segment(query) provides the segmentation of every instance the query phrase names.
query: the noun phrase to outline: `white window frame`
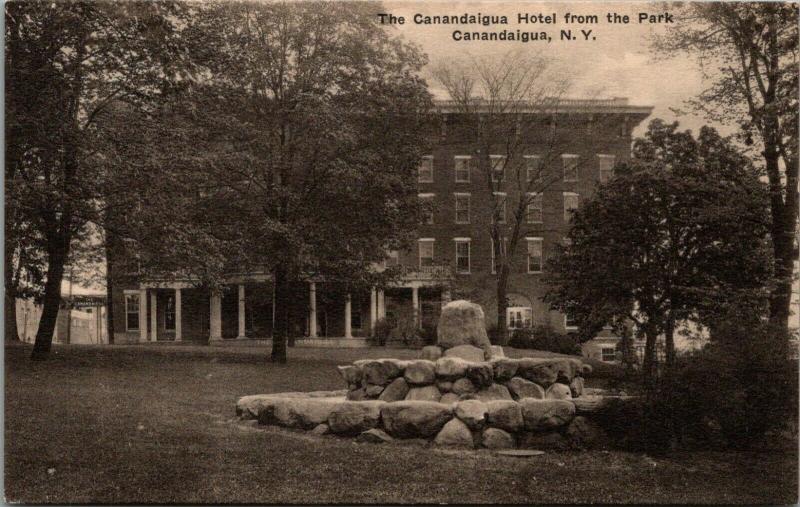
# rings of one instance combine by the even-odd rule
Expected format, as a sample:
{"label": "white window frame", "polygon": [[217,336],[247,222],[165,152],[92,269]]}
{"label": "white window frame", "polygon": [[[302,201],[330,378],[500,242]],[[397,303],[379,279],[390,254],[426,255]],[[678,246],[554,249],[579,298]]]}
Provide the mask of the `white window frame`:
{"label": "white window frame", "polygon": [[578,330],[579,327],[576,325],[569,325],[568,322],[568,316],[566,312],[564,314],[564,328],[569,331],[573,331]]}
{"label": "white window frame", "polygon": [[532,169],[531,164],[532,159],[533,160],[538,162],[536,164],[538,167],[536,180],[542,180],[542,157],[539,155],[524,155],[526,172],[526,181],[529,182],[534,181],[534,178],[531,172]]}
{"label": "white window frame", "polygon": [[494,197],[502,197],[502,207],[500,215],[500,220],[496,223],[501,224],[507,224],[507,192],[493,192]]}
{"label": "white window frame", "polygon": [[[426,219],[421,222],[424,225],[434,225],[434,209],[430,209],[430,215]],[[436,197],[434,193],[419,193],[417,197],[421,200],[428,199],[432,200]]]}
{"label": "white window frame", "polygon": [[[496,155],[490,155],[490,162],[491,178],[492,182],[497,183],[501,183],[505,181],[506,173],[506,161],[507,157],[504,155]],[[502,166],[500,171],[496,171],[495,168],[496,160],[502,160]],[[496,176],[499,174],[499,178]]]}
{"label": "white window frame", "polygon": [[[518,329],[529,329],[533,327],[533,323],[532,308],[528,306],[515,306],[506,308],[506,321],[507,329],[511,330]],[[516,321],[516,319],[511,319],[515,312],[520,312],[522,315],[522,326],[512,326],[512,322]]]}
{"label": "white window frame", "polygon": [[[539,192],[530,192],[526,194],[531,198],[531,201],[526,208],[526,215],[525,219],[526,223],[531,224],[539,224],[543,223],[543,193]],[[535,219],[531,220],[532,210],[538,210],[538,212]],[[538,200],[538,207],[535,206],[537,203]]]}
{"label": "white window frame", "polygon": [[[544,261],[544,251],[543,247],[544,239],[540,237],[526,237],[526,270],[528,274],[538,274],[543,273]],[[530,248],[532,244],[539,244],[539,270],[531,270],[531,257]]]}
{"label": "white window frame", "polygon": [[[454,193],[454,222],[457,224],[470,224],[471,218],[471,193]],[[459,221],[459,207],[458,203],[460,198],[466,198],[466,221]]]}
{"label": "white window frame", "polygon": [[[140,331],[139,325],[140,319],[141,303],[140,298],[141,296],[139,291],[124,291],[125,305],[125,314],[126,332]],[[138,316],[135,321],[135,327],[129,326],[129,320],[128,315],[134,313]],[[135,311],[131,311],[129,308],[129,300],[133,297],[135,297],[137,302],[135,306]]]}
{"label": "white window frame", "polygon": [[[575,192],[563,192],[563,199],[564,221],[565,223],[569,223],[571,219],[571,215],[580,205],[580,195]],[[575,208],[567,208],[568,197],[575,197],[577,201]]]}
{"label": "white window frame", "polygon": [[[578,162],[579,156],[575,154],[561,154],[562,161],[563,181],[566,182],[579,182],[579,173]],[[567,169],[572,165],[568,166],[568,162],[574,163],[574,179],[568,178]]]}
{"label": "white window frame", "polygon": [[[604,183],[610,180],[614,175],[614,168],[616,161],[616,156],[609,154],[597,154],[598,164],[598,180],[600,183]],[[610,167],[606,169],[602,168],[601,161],[610,159]],[[603,175],[604,171],[609,173],[609,177],[604,180]]]}
{"label": "white window frame", "polygon": [[[471,274],[471,238],[454,238],[455,252],[455,262],[456,272],[459,274]],[[467,267],[466,271],[459,269],[459,255],[458,250],[459,246],[464,244],[468,245],[467,246],[466,258],[467,260]]]}
{"label": "white window frame", "polygon": [[431,261],[430,265],[434,265],[435,259],[435,238],[420,238],[418,241],[418,265],[420,269],[423,267],[422,258],[423,260],[422,252],[423,254],[422,245],[425,244],[430,244],[430,257]]}
{"label": "white window frame", "polygon": [[[604,345],[600,347],[600,360],[603,362],[616,362],[616,348],[617,347],[613,346]],[[610,350],[612,355],[612,359],[606,359],[606,352]]]}
{"label": "white window frame", "polygon": [[[432,155],[424,155],[418,168],[418,183],[434,183],[434,165],[433,160],[434,160]],[[423,168],[427,165],[429,167],[428,171],[423,172]]]}
{"label": "white window frame", "polygon": [[[470,183],[471,179],[471,163],[472,157],[468,155],[455,155],[454,158],[454,177],[456,183]],[[466,179],[459,179],[459,161],[467,161],[463,163],[465,163],[467,168],[466,175]]]}

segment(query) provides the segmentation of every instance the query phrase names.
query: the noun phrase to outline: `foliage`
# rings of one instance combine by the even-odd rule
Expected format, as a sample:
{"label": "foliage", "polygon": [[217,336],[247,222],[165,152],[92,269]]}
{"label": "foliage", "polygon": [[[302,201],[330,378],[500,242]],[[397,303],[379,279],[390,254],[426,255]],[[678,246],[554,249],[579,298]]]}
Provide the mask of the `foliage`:
{"label": "foliage", "polygon": [[409,307],[404,306],[395,308],[392,319],[393,326],[390,335],[390,341],[401,344],[405,346],[420,346],[421,342],[419,335],[419,331],[414,318],[413,310]]}
{"label": "foliage", "polygon": [[514,330],[509,341],[509,346],[516,348],[542,350],[563,354],[576,355],[581,355],[580,342],[577,335],[573,333],[562,334],[558,332],[549,325],[538,325],[533,328],[518,329]]}
{"label": "foliage", "polygon": [[798,216],[798,108],[798,49],[800,45],[797,3],[763,2],[694,2],[675,6],[674,11],[677,21],[664,36],[656,38],[653,48],[659,54],[670,58],[687,52],[696,58],[710,86],[688,105],[713,121],[739,126],[739,140],[761,158],[770,189],[771,230],[777,282],[771,287],[770,316],[774,323],[787,328],[790,304],[793,264],[797,257],[796,231]]}
{"label": "foliage", "polygon": [[709,128],[702,128],[697,140],[688,132],[679,132],[677,123],[669,125],[654,119],[644,138],[635,140],[632,161],[617,167],[617,176],[603,186],[573,216],[569,245],[550,261],[545,281],[550,285],[546,298],[554,307],[574,313],[581,329],[594,329],[609,322],[619,329],[626,320],[633,321],[640,336],[646,336],[645,375],[651,379],[655,362],[655,338],[665,333],[668,367],[674,360],[673,335],[676,323],[690,319],[708,325],[736,303],[747,301],[751,312],[763,312],[771,262],[767,239],[769,220],[766,192],[744,157],[725,139]]}
{"label": "foliage", "polygon": [[437,325],[429,324],[425,323],[427,324],[423,324],[422,328],[419,332],[420,341],[423,346],[431,345],[435,345],[438,341],[437,330]]}
{"label": "foliage", "polygon": [[505,333],[501,333],[496,323],[492,322],[487,327],[487,335],[492,345],[504,345],[505,338]]}
{"label": "foliage", "polygon": [[369,338],[370,344],[378,346],[385,346],[387,341],[389,338],[393,326],[390,322],[383,318],[377,320],[373,329],[372,333]]}

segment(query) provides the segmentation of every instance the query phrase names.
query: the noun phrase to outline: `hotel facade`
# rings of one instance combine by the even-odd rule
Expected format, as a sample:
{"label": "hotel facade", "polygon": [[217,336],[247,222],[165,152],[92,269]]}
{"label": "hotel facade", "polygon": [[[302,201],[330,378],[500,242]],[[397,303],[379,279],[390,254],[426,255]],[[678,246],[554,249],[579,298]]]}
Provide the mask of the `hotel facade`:
{"label": "hotel facade", "polygon": [[[652,107],[630,105],[627,99],[565,100],[521,134],[524,147],[514,164],[507,164],[500,148],[490,155],[493,167],[499,168],[490,191],[485,175],[478,171],[471,129],[465,128],[452,104],[439,101],[437,128],[431,131],[433,149],[421,161],[417,179],[419,198],[430,203],[429,210],[418,227],[416,240],[409,250],[390,252],[386,264],[400,266],[403,276],[388,287],[351,294],[323,281],[307,281],[294,287],[289,333],[302,343],[347,346],[364,345],[378,319],[411,318],[418,327],[435,325],[442,305],[455,298],[467,298],[484,306],[488,325],[496,320],[496,272],[487,211],[488,201],[513,203],[524,182],[542,171],[550,183],[533,197],[526,211],[508,282],[507,324],[511,329],[547,323],[560,332],[574,330],[569,316],[552,310],[541,300],[546,290],[542,281],[545,261],[567,233],[571,211],[592,195],[597,185],[611,177],[616,163],[630,158],[633,129],[651,113]],[[189,341],[202,342],[242,339],[270,339],[273,325],[273,288],[269,272],[231,273],[222,289],[212,291],[196,287],[191,280],[163,281],[127,278],[125,283],[115,283],[112,291],[115,342]],[[511,227],[510,210],[500,209],[500,227]],[[514,167],[514,175],[503,167]]]}

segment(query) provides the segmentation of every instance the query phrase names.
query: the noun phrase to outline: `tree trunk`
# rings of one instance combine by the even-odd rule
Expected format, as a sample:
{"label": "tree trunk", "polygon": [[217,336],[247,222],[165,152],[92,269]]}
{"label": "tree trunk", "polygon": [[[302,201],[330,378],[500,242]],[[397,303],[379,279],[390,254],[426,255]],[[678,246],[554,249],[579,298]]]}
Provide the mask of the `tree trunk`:
{"label": "tree trunk", "polygon": [[282,363],[287,363],[288,310],[288,285],[286,268],[282,264],[278,264],[274,270],[275,300],[274,298],[275,318],[273,336],[273,343],[271,357],[271,362]]}
{"label": "tree trunk", "polygon": [[499,345],[507,345],[507,310],[508,306],[507,295],[508,273],[508,266],[504,262],[500,268],[500,272],[497,278],[497,286],[496,290],[497,302],[497,320],[496,339]]}
{"label": "tree trunk", "polygon": [[61,245],[56,245],[48,255],[48,269],[45,287],[42,312],[31,358],[33,360],[42,360],[47,359],[51,348],[53,336],[57,320],[61,300],[60,292],[66,256]]}
{"label": "tree trunk", "polygon": [[19,337],[17,325],[16,312],[16,300],[10,287],[6,287],[4,298],[5,331],[5,341],[8,342],[19,341]]}
{"label": "tree trunk", "polygon": [[105,245],[106,263],[106,321],[107,339],[109,344],[114,344],[114,321],[113,298],[114,276],[112,255],[111,253],[112,247],[109,243],[110,240],[107,236]]}
{"label": "tree trunk", "polygon": [[666,373],[668,374],[672,372],[675,364],[675,359],[674,330],[675,324],[673,318],[669,317],[666,322],[665,335]]}
{"label": "tree trunk", "polygon": [[657,333],[652,326],[648,326],[645,331],[646,340],[642,371],[644,380],[646,385],[652,386],[653,382],[655,379],[655,370],[657,365],[656,348]]}

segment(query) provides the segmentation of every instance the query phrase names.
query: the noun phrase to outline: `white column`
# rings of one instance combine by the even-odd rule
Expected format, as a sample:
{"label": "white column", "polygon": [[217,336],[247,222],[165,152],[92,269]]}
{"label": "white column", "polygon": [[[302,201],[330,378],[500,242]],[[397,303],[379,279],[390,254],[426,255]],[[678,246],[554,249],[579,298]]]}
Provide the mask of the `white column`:
{"label": "white column", "polygon": [[380,289],[377,294],[377,309],[378,319],[385,319],[386,317],[385,298],[385,294],[384,290]]}
{"label": "white column", "polygon": [[309,285],[309,338],[317,338],[317,319],[316,296],[316,285],[314,282],[310,282]]}
{"label": "white column", "polygon": [[377,303],[376,305],[377,291],[373,286],[370,293],[370,331],[374,330],[377,319]]}
{"label": "white column", "polygon": [[345,326],[345,338],[352,338],[351,319],[351,296],[349,293],[346,295],[345,304],[344,324]]}
{"label": "white column", "polygon": [[182,293],[180,288],[176,288],[175,291],[175,341],[182,341]]}
{"label": "white column", "polygon": [[238,334],[237,338],[242,339],[246,339],[246,335],[245,310],[245,286],[241,283],[238,287]]}
{"label": "white column", "polygon": [[222,329],[221,314],[221,293],[217,290],[212,290],[210,297],[210,340],[213,341],[222,339],[221,333]]}
{"label": "white column", "polygon": [[415,285],[412,289],[412,301],[414,322],[416,327],[419,328],[421,327],[421,323],[419,303],[419,289]]}
{"label": "white column", "polygon": [[155,342],[158,338],[157,323],[157,291],[154,289],[151,293],[151,308],[150,312],[151,324],[151,341]]}
{"label": "white column", "polygon": [[147,308],[147,289],[140,289],[139,296],[139,320],[140,342],[146,342],[148,338],[148,331]]}

